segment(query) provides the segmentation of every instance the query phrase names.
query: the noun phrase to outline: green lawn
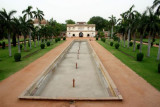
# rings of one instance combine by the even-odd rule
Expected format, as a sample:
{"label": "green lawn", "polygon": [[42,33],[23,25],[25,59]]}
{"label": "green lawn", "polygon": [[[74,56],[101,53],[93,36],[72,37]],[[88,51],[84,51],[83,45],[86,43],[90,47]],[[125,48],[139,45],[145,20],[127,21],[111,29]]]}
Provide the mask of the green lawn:
{"label": "green lawn", "polygon": [[[145,39],[144,37],[143,42],[148,43],[148,39],[146,37]],[[159,39],[155,39],[155,40],[154,44],[159,43]],[[136,38],[136,41],[140,41],[140,39],[138,38]],[[152,40],[151,39],[151,41],[152,41]]]}
{"label": "green lawn", "polygon": [[[28,42],[27,45],[27,49],[29,50],[25,52],[23,49],[25,48],[22,49],[22,54],[21,52],[22,59],[20,60],[23,60],[19,62],[15,62],[14,59],[13,55],[18,52],[18,48],[16,47],[12,47],[12,57],[9,57],[8,54],[8,50],[7,46],[6,49],[4,49],[0,48],[0,80],[2,80],[6,78],[16,72],[23,68],[27,65],[32,62],[46,53],[60,44],[64,42],[62,39],[60,42],[56,43],[54,41],[50,44],[52,45],[48,47],[46,45],[45,49],[41,49],[40,46],[37,45],[37,46],[35,49],[32,41],[32,49],[30,50],[28,46]],[[33,52],[34,54],[30,56],[30,54],[32,54]],[[28,56],[29,54],[29,57],[24,57],[27,56]],[[36,52],[37,51],[39,52]]]}
{"label": "green lawn", "polygon": [[125,64],[129,67],[139,75],[142,77],[148,82],[152,85],[159,90],[160,90],[160,74],[159,74],[157,69],[158,67],[158,62],[160,62],[156,60],[158,49],[157,47],[152,47],[151,50],[151,56],[149,57],[146,56],[147,52],[147,45],[143,45],[143,49],[142,50],[145,55],[144,54],[144,58],[142,62],[140,62],[136,61],[136,55],[139,51],[140,50],[136,50],[136,52],[133,52],[133,46],[128,49],[127,47],[125,48],[121,46],[120,46],[118,50],[117,51],[113,45],[112,48],[109,44],[110,41],[108,40],[107,39],[106,43],[105,43],[101,41],[97,41],[97,42],[109,51],[115,56],[119,59]]}

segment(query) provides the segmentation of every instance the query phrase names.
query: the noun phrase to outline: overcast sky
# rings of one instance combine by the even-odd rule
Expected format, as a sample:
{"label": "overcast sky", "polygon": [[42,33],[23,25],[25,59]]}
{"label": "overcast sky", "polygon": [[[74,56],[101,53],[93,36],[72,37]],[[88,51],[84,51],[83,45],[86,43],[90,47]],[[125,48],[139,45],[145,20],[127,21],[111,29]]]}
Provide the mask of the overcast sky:
{"label": "overcast sky", "polygon": [[142,13],[146,8],[147,6],[151,6],[154,0],[0,0],[0,9],[5,8],[7,11],[14,10],[12,9],[17,10],[16,16],[21,16],[22,14],[22,10],[26,9],[28,5],[34,6],[33,7],[34,11],[36,8],[37,7],[44,12],[45,16],[45,19],[49,20],[50,19],[53,17],[54,20],[57,20],[57,22],[64,23],[65,23],[65,20],[70,19],[71,19],[77,22],[78,21],[83,21],[87,22],[92,16],[100,16],[106,19],[113,14],[115,16],[118,18],[120,18],[120,14],[124,12],[130,8],[133,4],[135,5],[135,9]]}

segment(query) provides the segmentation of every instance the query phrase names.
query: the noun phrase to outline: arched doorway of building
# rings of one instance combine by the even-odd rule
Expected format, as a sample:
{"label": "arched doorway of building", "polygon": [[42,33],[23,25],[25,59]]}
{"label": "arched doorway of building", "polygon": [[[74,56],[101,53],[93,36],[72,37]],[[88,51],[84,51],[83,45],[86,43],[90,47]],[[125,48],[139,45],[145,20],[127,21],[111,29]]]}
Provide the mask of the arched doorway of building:
{"label": "arched doorway of building", "polygon": [[79,34],[79,37],[83,37],[83,33],[81,31]]}
{"label": "arched doorway of building", "polygon": [[75,35],[76,34],[73,34],[73,38]]}
{"label": "arched doorway of building", "polygon": [[91,35],[87,34],[87,38],[88,37]]}

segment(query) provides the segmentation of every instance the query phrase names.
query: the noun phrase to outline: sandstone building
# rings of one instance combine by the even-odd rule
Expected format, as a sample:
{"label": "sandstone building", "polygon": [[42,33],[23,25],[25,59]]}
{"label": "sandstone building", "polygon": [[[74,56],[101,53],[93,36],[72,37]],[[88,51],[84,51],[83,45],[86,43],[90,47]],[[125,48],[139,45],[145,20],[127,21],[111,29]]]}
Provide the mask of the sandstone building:
{"label": "sandstone building", "polygon": [[95,24],[88,24],[85,22],[78,22],[75,24],[67,24],[67,31],[66,36],[69,37],[94,37],[96,32],[95,29],[96,25],[95,27]]}

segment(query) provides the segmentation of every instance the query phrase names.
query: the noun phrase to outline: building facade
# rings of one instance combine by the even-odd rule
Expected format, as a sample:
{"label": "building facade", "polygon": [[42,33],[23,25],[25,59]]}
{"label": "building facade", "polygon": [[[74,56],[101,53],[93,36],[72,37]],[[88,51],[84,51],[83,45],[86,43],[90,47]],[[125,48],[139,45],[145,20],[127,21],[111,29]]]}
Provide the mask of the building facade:
{"label": "building facade", "polygon": [[97,34],[94,33],[96,33],[95,28],[96,27],[95,24],[86,24],[86,22],[78,22],[75,24],[67,24],[67,34],[66,32],[67,37],[93,37]]}

